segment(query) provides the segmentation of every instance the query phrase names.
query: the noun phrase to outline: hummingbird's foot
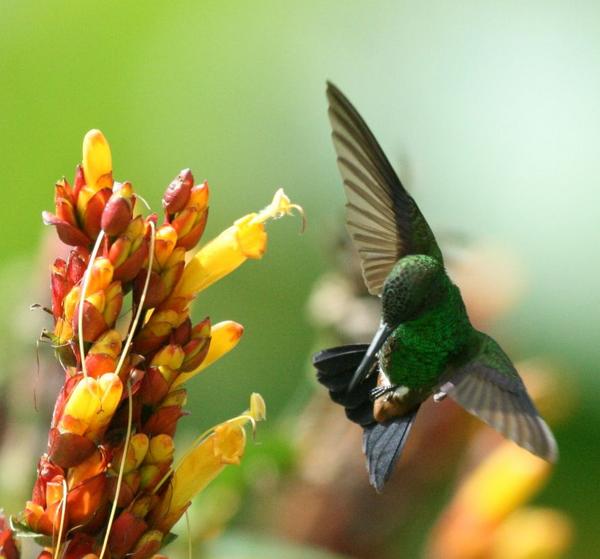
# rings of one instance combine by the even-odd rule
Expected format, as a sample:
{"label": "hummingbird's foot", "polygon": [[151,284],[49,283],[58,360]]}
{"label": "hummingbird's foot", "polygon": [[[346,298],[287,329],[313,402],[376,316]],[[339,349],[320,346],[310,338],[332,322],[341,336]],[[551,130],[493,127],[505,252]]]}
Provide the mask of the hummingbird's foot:
{"label": "hummingbird's foot", "polygon": [[374,401],[391,392],[394,392],[398,387],[398,385],[381,385],[376,387],[370,391],[370,401]]}
{"label": "hummingbird's foot", "polygon": [[441,402],[443,400],[447,397],[449,391],[454,388],[455,385],[451,382],[447,382],[439,388],[437,392],[433,394],[433,399],[435,403]]}

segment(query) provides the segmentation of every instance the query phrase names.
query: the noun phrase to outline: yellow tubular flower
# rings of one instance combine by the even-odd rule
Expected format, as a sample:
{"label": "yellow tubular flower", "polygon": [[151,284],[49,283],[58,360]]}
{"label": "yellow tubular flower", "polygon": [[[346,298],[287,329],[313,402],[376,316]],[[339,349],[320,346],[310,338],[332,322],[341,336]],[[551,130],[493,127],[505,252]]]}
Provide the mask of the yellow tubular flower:
{"label": "yellow tubular flower", "polygon": [[280,188],[276,193],[271,204],[258,213],[249,214],[238,220],[216,238],[203,247],[192,259],[185,268],[183,275],[174,292],[173,298],[179,297],[189,299],[205,288],[232,272],[249,258],[257,259],[262,257],[266,249],[267,237],[265,230],[265,222],[271,219],[276,219],[289,214],[295,209],[302,213],[302,208],[292,203]]}
{"label": "yellow tubular flower", "polygon": [[112,159],[110,147],[103,133],[100,130],[92,129],[85,135],[83,143],[83,157],[82,164],[87,185],[93,187],[112,187]]}
{"label": "yellow tubular flower", "polygon": [[249,422],[260,419],[266,415],[264,401],[260,395],[252,394],[250,407],[258,411],[256,417],[251,416],[248,411],[232,419],[217,426],[194,448],[186,454],[174,471],[170,481],[170,487],[163,494],[160,501],[151,514],[150,525],[155,528],[167,532],[183,513],[193,497],[201,491],[223,470],[226,465],[238,465],[245,449],[246,437],[244,426]]}
{"label": "yellow tubular flower", "polygon": [[233,321],[224,321],[214,325],[211,329],[211,339],[209,349],[207,355],[197,369],[186,373],[182,373],[173,381],[172,389],[179,386],[202,371],[236,347],[244,331],[243,326]]}

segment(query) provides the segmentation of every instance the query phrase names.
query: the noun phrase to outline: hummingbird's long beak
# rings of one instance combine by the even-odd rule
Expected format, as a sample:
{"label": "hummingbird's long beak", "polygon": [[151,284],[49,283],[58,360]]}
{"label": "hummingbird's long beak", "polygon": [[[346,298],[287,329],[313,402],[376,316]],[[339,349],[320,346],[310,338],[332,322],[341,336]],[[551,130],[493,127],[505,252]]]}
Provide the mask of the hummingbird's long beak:
{"label": "hummingbird's long beak", "polygon": [[393,331],[393,328],[386,323],[382,322],[378,330],[374,336],[368,348],[349,385],[348,390],[350,392],[365,378],[371,369],[373,363],[376,358],[378,352],[386,340]]}

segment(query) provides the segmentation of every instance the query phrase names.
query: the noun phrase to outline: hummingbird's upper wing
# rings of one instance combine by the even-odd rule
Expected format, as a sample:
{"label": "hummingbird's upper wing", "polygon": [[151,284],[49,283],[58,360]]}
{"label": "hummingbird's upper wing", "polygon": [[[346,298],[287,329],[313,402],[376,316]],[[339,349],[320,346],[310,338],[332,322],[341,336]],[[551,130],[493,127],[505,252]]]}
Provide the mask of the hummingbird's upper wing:
{"label": "hummingbird's upper wing", "polygon": [[426,254],[443,262],[442,255],[429,226],[411,196],[407,193],[375,138],[360,115],[344,95],[332,84],[328,82],[327,93],[333,141],[337,154],[337,161],[343,180],[347,198],[347,228],[360,255],[363,274],[369,292],[376,295],[380,294],[385,280],[395,263],[403,256],[410,254]]}
{"label": "hummingbird's upper wing", "polygon": [[447,394],[465,409],[485,422],[505,436],[534,454],[551,462],[557,461],[558,453],[557,444],[549,427],[540,416],[528,395],[524,384],[509,358],[492,338],[482,333],[478,333],[481,338],[479,352],[469,360],[451,372],[449,379],[449,388],[441,387]]}

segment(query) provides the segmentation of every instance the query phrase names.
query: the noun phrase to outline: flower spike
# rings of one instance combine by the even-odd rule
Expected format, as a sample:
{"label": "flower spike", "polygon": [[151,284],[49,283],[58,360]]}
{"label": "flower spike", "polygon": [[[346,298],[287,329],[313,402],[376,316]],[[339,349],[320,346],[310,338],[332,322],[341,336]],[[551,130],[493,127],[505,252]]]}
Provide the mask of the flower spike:
{"label": "flower spike", "polygon": [[[48,436],[48,451],[41,456],[31,500],[13,521],[15,529],[37,534],[47,547],[38,556],[45,559],[118,559],[126,557],[152,559],[164,545],[167,533],[190,504],[190,500],[227,466],[240,464],[246,446],[246,427],[266,418],[265,403],[258,394],[253,394],[247,411],[206,431],[174,469],[175,448],[174,437],[179,419],[187,414],[185,383],[233,349],[242,337],[243,327],[232,320],[212,324],[209,317],[193,325],[189,308],[197,293],[251,258],[260,258],[266,250],[265,222],[301,210],[280,189],[266,209],[244,216],[191,257],[188,253],[202,237],[208,214],[209,189],[206,181],[196,184],[192,172],[185,168],[167,188],[162,200],[164,219],[161,224],[156,213],[145,217],[137,213],[136,200],[141,199],[130,182],[113,180],[111,149],[101,131],[91,129],[83,140],[83,157],[71,186],[64,178],[55,185],[55,213],[44,212],[44,223],[55,226],[60,240],[72,248],[68,259],[55,259],[51,273],[53,331],[49,334],[66,375],[57,399]],[[0,518],[0,555],[18,559],[18,551]],[[121,308],[131,301],[131,308]]]}

